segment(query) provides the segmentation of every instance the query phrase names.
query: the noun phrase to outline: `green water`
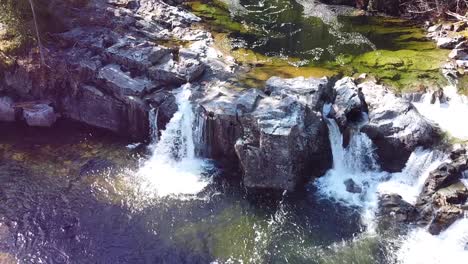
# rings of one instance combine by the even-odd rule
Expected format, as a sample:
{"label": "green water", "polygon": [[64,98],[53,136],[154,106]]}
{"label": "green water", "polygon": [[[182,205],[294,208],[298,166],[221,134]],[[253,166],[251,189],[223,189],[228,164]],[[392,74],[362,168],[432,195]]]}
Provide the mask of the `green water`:
{"label": "green water", "polygon": [[247,85],[260,87],[266,79],[274,75],[285,77],[306,76],[320,77],[338,74],[353,75],[367,73],[399,90],[418,90],[429,86],[446,84],[439,70],[449,51],[437,49],[434,43],[425,38],[425,33],[421,26],[405,20],[386,17],[367,17],[355,10],[345,9],[344,11],[322,10],[323,6],[317,7],[304,6],[292,0],[278,0],[264,1],[242,0],[238,2],[225,0],[227,2],[213,1],[195,1],[189,3],[189,7],[206,22],[213,32],[218,43],[241,64],[249,66],[251,71],[240,77]]}

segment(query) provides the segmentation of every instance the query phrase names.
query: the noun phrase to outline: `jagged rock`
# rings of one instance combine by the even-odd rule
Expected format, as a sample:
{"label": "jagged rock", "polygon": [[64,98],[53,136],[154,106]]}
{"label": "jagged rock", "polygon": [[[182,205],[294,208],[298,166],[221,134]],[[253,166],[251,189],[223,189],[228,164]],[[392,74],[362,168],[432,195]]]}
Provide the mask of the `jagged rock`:
{"label": "jagged rock", "polygon": [[149,90],[152,85],[149,80],[141,78],[131,78],[131,76],[121,70],[119,65],[114,64],[110,64],[105,66],[99,70],[98,78],[99,78],[105,81],[106,86],[110,88],[112,93],[119,98],[130,95],[140,96]]}
{"label": "jagged rock", "polygon": [[429,175],[425,182],[421,192],[418,199],[419,204],[428,202],[432,201],[432,197],[437,191],[441,189],[449,186],[459,181],[461,177],[463,172],[468,167],[467,163],[467,159],[463,156],[462,156],[455,160],[450,163],[444,163],[440,165],[433,171]]}
{"label": "jagged rock", "polygon": [[251,115],[254,120],[253,124],[245,124],[251,126],[249,134],[237,141],[235,146],[244,174],[244,183],[247,187],[256,188],[268,188],[284,190],[294,190],[299,183],[304,183],[306,174],[310,169],[309,164],[316,167],[320,166],[317,159],[310,159],[317,154],[327,155],[319,151],[326,149],[324,142],[319,141],[326,141],[326,128],[319,112],[309,112],[305,106],[290,97],[286,97],[280,100],[269,98],[261,100],[258,107]]}
{"label": "jagged rock", "polygon": [[0,97],[0,121],[9,122],[15,121],[15,114],[14,103],[12,99],[8,97]]}
{"label": "jagged rock", "polygon": [[452,224],[457,220],[463,217],[463,210],[458,207],[449,205],[448,206],[444,206],[440,208],[435,212],[435,216],[434,217],[429,225],[428,231],[433,235],[438,235],[442,231],[449,227]]}
{"label": "jagged rock", "polygon": [[348,179],[344,181],[345,187],[346,185],[346,191],[352,193],[362,193],[362,187],[355,183],[354,180],[350,179]]}
{"label": "jagged rock", "polygon": [[57,115],[52,107],[46,104],[37,104],[27,107],[23,107],[23,116],[27,124],[30,126],[51,127],[55,123],[57,119]]}
{"label": "jagged rock", "polygon": [[396,96],[384,87],[371,82],[367,82],[359,85],[362,90],[369,112],[369,122],[362,127],[362,131],[368,135],[377,147],[376,152],[380,164],[383,169],[391,172],[400,171],[404,166],[407,160],[416,147],[421,146],[425,147],[432,146],[438,142],[441,138],[439,129],[432,123],[423,117],[410,102]]}
{"label": "jagged rock", "polygon": [[346,77],[335,83],[334,89],[336,93],[335,102],[334,100],[333,109],[334,117],[341,129],[343,129],[354,122],[358,122],[362,117],[362,113],[368,111],[367,106],[362,93],[358,87],[357,87],[352,78]]}

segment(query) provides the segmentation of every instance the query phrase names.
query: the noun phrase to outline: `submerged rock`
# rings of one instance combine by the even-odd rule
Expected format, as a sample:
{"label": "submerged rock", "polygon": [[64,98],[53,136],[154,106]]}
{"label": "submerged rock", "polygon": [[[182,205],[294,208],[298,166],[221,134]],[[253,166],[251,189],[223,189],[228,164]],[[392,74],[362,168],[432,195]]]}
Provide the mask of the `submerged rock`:
{"label": "submerged rock", "polygon": [[380,164],[383,169],[390,172],[401,171],[412,152],[419,146],[427,147],[436,145],[440,141],[441,137],[440,131],[436,125],[424,118],[410,102],[402,98],[397,97],[383,86],[370,82],[365,82],[358,86],[362,90],[369,112],[369,122],[362,127],[362,131],[368,135],[377,147],[376,152]]}
{"label": "submerged rock", "polygon": [[344,181],[344,183],[346,187],[346,191],[352,193],[362,193],[362,187],[355,182],[355,181],[351,179],[348,179]]}

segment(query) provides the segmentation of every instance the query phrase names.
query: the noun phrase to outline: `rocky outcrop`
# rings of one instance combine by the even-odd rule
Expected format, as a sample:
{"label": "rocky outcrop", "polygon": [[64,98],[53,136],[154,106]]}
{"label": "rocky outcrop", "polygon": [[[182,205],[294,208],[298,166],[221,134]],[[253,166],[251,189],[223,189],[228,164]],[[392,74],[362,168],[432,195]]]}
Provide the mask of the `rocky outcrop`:
{"label": "rocky outcrop", "polygon": [[400,171],[404,166],[411,153],[419,146],[426,147],[433,146],[438,143],[441,138],[439,129],[432,123],[423,117],[410,102],[402,98],[396,96],[384,87],[371,82],[364,82],[358,86],[361,90],[368,108],[369,114],[369,122],[360,129],[370,137],[377,148],[376,152],[380,164],[383,169],[390,172]]}
{"label": "rocky outcrop", "polygon": [[466,208],[465,205],[468,199],[468,189],[462,181],[464,171],[468,170],[468,157],[464,146],[452,152],[448,160],[440,165],[430,173],[424,184],[422,189],[415,204],[413,205],[406,202],[398,195],[394,194],[384,194],[379,197],[379,209],[377,214],[379,226],[383,230],[396,226],[404,228],[407,224],[414,224],[422,226],[427,226],[429,232],[434,235],[437,235],[456,221],[464,216]]}
{"label": "rocky outcrop", "polygon": [[[159,97],[157,104],[150,100],[163,90],[168,91],[185,83],[197,80],[207,71],[231,71],[219,54],[212,47],[213,38],[204,30],[192,28],[192,24],[201,20],[197,17],[180,7],[169,5],[159,0],[141,0],[133,1],[119,0],[105,1],[95,0],[85,1],[78,8],[62,1],[48,1],[50,13],[62,18],[64,32],[50,34],[51,41],[46,42],[46,65],[40,65],[39,56],[33,52],[27,56],[19,57],[14,65],[6,70],[0,78],[2,90],[18,103],[41,100],[49,100],[54,109],[60,116],[105,129],[139,140],[147,139],[149,134],[148,110],[162,106],[158,111],[162,128],[175,111],[170,106],[173,98],[169,96]],[[176,45],[165,47],[158,42],[191,42],[183,48]],[[7,120],[6,103],[2,103],[2,112]],[[32,125],[31,114],[27,112],[26,121]],[[215,69],[211,69],[208,62],[217,62]],[[166,104],[161,98],[170,100]]]}
{"label": "rocky outcrop", "polygon": [[280,190],[293,190],[312,176],[319,176],[331,166],[331,152],[326,125],[321,114],[321,110],[325,101],[331,97],[331,88],[327,79],[302,78],[288,79],[273,77],[267,81],[266,93],[253,89],[247,90],[239,93],[216,86],[208,88],[206,94],[200,102],[200,114],[205,121],[205,136],[206,144],[209,148],[205,153],[214,158],[220,160],[224,158],[230,163],[234,160],[238,160],[243,174],[243,182],[246,187]]}

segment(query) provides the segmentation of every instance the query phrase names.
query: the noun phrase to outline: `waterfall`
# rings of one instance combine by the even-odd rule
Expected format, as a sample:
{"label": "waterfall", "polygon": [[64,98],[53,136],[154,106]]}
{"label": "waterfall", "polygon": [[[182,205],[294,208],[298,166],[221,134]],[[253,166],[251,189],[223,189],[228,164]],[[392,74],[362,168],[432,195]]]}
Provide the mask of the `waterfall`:
{"label": "waterfall", "polygon": [[[333,157],[333,167],[324,176],[319,178],[315,183],[321,196],[334,199],[338,202],[351,206],[366,207],[368,202],[372,199],[369,195],[372,195],[377,182],[386,176],[386,173],[378,172],[378,167],[375,161],[372,142],[365,134],[354,130],[347,148],[343,148],[343,138],[336,121],[330,118],[325,118],[329,129],[329,138],[331,145]],[[351,193],[346,190],[346,186],[344,182],[349,179],[353,179],[351,180],[363,190],[359,193]],[[324,108],[324,116],[326,116],[331,106],[327,104]]]}
{"label": "waterfall", "polygon": [[159,108],[151,108],[149,112],[149,129],[150,129],[149,133],[152,145],[153,144],[157,144],[158,140],[159,142],[159,137],[158,133],[159,133],[157,120],[158,118]]}
{"label": "waterfall", "polygon": [[155,136],[152,148],[153,153],[150,159],[146,161],[137,173],[141,180],[140,189],[146,193],[160,196],[197,194],[209,184],[210,178],[205,175],[209,165],[206,161],[196,157],[195,152],[195,142],[200,136],[200,129],[194,129],[195,114],[190,100],[191,92],[189,83],[176,90],[176,101],[178,106],[178,110],[167,125],[165,130],[161,132],[161,136],[158,142]]}
{"label": "waterfall", "polygon": [[[390,173],[381,171],[376,162],[373,143],[366,135],[357,129],[352,133],[349,145],[344,149],[342,135],[336,122],[332,119],[326,117],[326,121],[329,129],[329,138],[331,145],[333,157],[333,167],[326,174],[315,181],[318,191],[318,195],[327,199],[332,199],[347,206],[351,206],[360,208],[362,212],[362,221],[371,233],[375,227],[375,211],[377,207],[379,193],[395,193],[401,195],[408,203],[414,203],[430,171],[434,169],[446,159],[446,156],[437,151],[425,150],[419,148],[414,151],[410,157],[403,171],[398,173]],[[345,183],[350,178],[361,190],[361,192],[352,193],[347,190]],[[324,108],[324,116],[326,116],[330,110],[331,106],[327,104]]]}

